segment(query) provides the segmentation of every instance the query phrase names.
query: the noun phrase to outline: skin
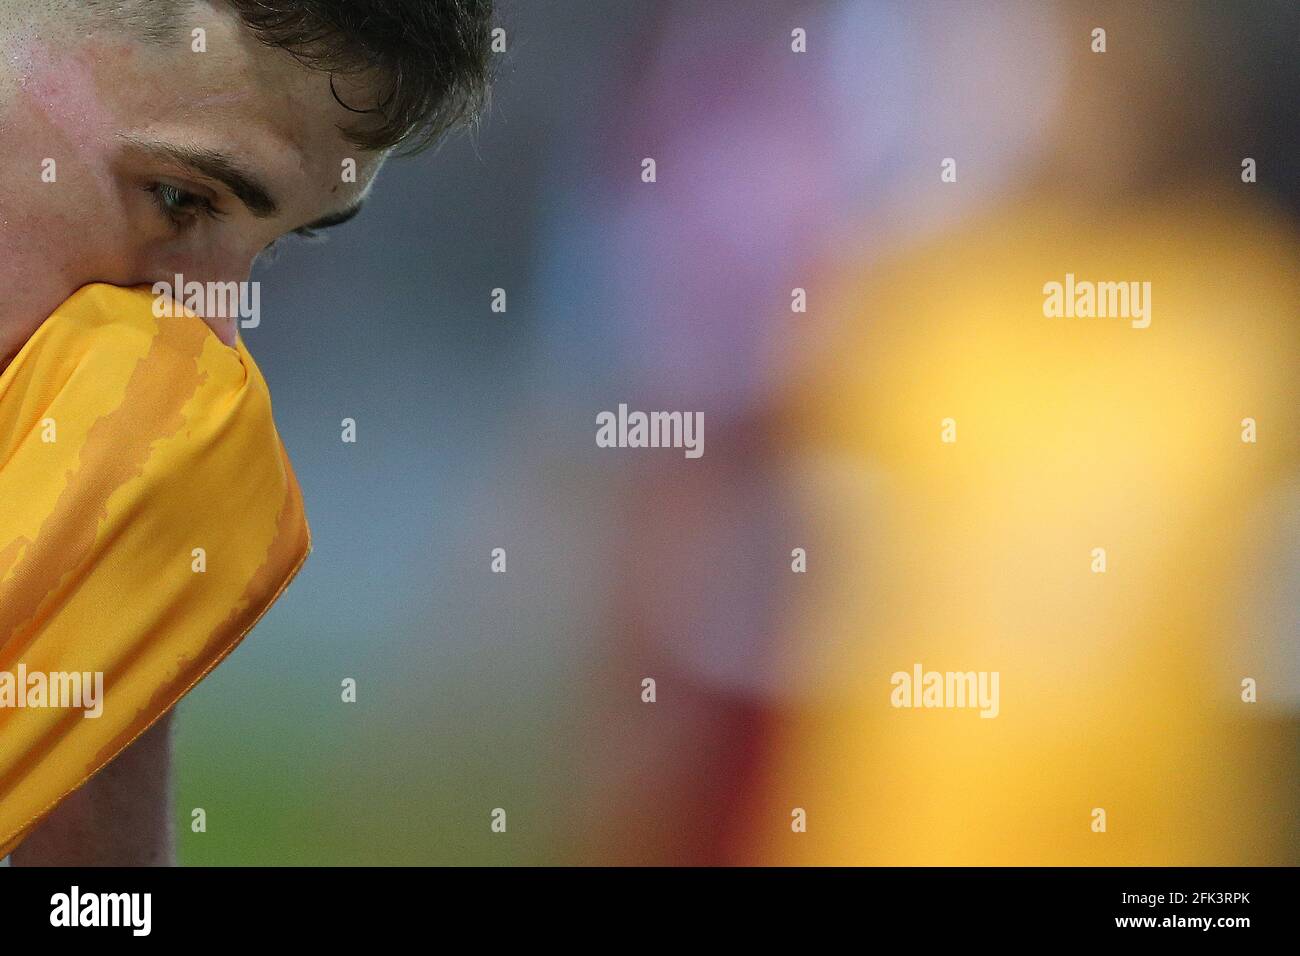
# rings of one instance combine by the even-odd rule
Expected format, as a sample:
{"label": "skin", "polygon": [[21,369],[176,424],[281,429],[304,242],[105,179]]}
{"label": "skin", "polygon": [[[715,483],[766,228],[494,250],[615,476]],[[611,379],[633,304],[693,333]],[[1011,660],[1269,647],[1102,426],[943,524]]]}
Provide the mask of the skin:
{"label": "skin", "polygon": [[[177,273],[199,282],[246,280],[253,260],[273,241],[319,220],[344,214],[359,203],[384,157],[352,147],[338,127],[359,118],[334,101],[328,75],[304,67],[285,52],[261,46],[232,13],[218,4],[195,2],[173,42],[152,43],[127,33],[40,10],[51,4],[35,4],[36,20],[5,34],[0,95],[0,259],[0,362],[6,363],[40,323],[79,286],[97,281],[126,286],[170,280]],[[219,151],[256,175],[279,206],[273,215],[255,215],[227,186],[166,156],[167,147]],[[336,88],[347,102],[368,102],[364,83],[338,78]],[[235,320],[209,317],[208,322],[227,345],[235,342]],[[179,192],[202,199],[177,202],[171,217],[159,209],[160,185],[173,200]],[[357,161],[357,183],[342,182],[341,162],[349,156]],[[206,29],[207,52],[191,52],[190,29]],[[57,162],[57,183],[41,182],[42,160]],[[201,212],[202,200],[210,201],[219,218],[213,219]]]}
{"label": "skin", "polygon": [[[79,287],[94,281],[126,286],[172,280],[245,281],[255,258],[274,242],[306,225],[335,221],[355,212],[385,157],[352,146],[340,128],[360,118],[336,102],[326,74],[308,68],[281,50],[263,47],[220,2],[177,2],[182,14],[175,36],[152,37],[129,18],[86,14],[78,3],[0,1],[0,193],[0,369],[4,368],[44,319]],[[14,865],[166,864],[174,861],[169,785],[169,715],[54,811],[13,854]],[[262,185],[276,207],[252,209],[210,168],[200,171],[179,160],[179,151],[221,153]],[[334,87],[348,103],[375,102],[366,78],[337,78]],[[236,319],[203,317],[227,346],[236,342]],[[191,29],[206,29],[207,52],[191,51]],[[57,182],[41,182],[42,160],[56,159]],[[343,159],[356,161],[356,182],[343,182]]]}

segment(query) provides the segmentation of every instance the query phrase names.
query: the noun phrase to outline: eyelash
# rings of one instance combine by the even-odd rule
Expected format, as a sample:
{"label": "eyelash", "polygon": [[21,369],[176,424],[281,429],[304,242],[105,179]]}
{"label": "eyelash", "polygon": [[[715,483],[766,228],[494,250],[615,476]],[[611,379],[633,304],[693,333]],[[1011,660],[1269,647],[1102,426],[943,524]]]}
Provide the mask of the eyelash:
{"label": "eyelash", "polygon": [[293,237],[312,242],[324,242],[328,240],[329,236],[317,230],[313,230],[307,227],[301,227],[276,238],[265,247],[259,255],[265,257],[263,261],[267,263],[274,262],[276,257],[283,247],[285,243]]}
{"label": "eyelash", "polygon": [[[224,214],[206,197],[163,182],[153,182],[144,188],[153,198],[158,209],[168,220],[172,228],[178,234],[190,228],[199,214],[215,221],[223,218]],[[319,231],[304,227],[300,227],[289,234],[310,241],[322,241],[329,238]],[[287,237],[281,236],[268,245],[263,251],[273,257],[277,248]]]}
{"label": "eyelash", "polygon": [[208,198],[185,190],[168,183],[154,182],[145,187],[145,191],[151,194],[159,210],[168,220],[173,229],[179,233],[189,228],[200,214],[214,220],[220,219],[223,215]]}

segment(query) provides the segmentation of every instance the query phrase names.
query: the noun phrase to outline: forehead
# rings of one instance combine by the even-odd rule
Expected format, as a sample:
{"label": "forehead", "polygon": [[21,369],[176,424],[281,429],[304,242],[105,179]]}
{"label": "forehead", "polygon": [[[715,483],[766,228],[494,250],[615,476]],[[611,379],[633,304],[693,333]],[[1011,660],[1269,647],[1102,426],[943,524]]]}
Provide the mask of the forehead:
{"label": "forehead", "polygon": [[[284,201],[285,212],[313,217],[323,210],[349,206],[363,193],[382,161],[381,154],[351,145],[340,128],[364,119],[337,101],[366,105],[374,102],[374,91],[363,82],[339,77],[332,92],[329,74],[308,68],[285,51],[261,45],[229,9],[201,4],[174,19],[165,37],[141,37],[127,27],[43,42],[32,41],[22,53],[26,67],[21,89],[52,124],[79,143],[115,141],[123,134],[213,149],[238,157],[243,165],[256,169]],[[345,159],[355,162],[355,181],[342,175]]]}

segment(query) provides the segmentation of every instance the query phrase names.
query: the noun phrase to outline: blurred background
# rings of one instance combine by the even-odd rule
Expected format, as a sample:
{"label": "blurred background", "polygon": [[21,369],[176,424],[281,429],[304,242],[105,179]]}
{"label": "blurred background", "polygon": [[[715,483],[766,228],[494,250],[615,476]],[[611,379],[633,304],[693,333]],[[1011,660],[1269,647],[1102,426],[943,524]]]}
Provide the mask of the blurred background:
{"label": "blurred background", "polygon": [[[204,807],[208,832],[181,834],[183,864],[1297,864],[1297,729],[1300,724],[1300,448],[1297,429],[1300,17],[1294,3],[664,2],[630,3],[501,3],[508,42],[488,119],[431,154],[389,163],[363,216],[320,243],[292,243],[260,268],[263,323],[244,337],[271,385],[279,426],[304,491],[315,548],[302,573],[245,644],[179,707],[177,819]],[[919,662],[928,669],[1000,671],[1001,716],[891,708],[889,675]],[[1041,286],[1070,272],[1087,279],[1152,282],[1152,324],[1043,318]],[[704,412],[706,454],[595,447],[596,413],[629,408]],[[1107,548],[1107,573],[1091,573],[1092,548]],[[791,572],[791,549],[806,548],[807,573]],[[1258,681],[1258,703],[1240,700],[1244,677]],[[496,547],[507,550],[507,574],[489,572]],[[1244,417],[1258,421],[1258,442],[1241,442]],[[490,832],[493,809],[507,810],[507,833]],[[356,419],[357,443],[340,441],[342,419]],[[340,701],[343,679],[357,680],[357,703]],[[1107,833],[1091,831],[1093,808],[1107,810]],[[942,419],[956,421],[958,441],[940,442]],[[956,159],[957,182],[940,181],[943,159]],[[1093,28],[1106,29],[1106,53],[1091,52]],[[807,833],[792,832],[792,809],[806,810]],[[1245,157],[1257,161],[1258,182],[1242,183]],[[643,678],[656,680],[656,703],[641,701]]]}

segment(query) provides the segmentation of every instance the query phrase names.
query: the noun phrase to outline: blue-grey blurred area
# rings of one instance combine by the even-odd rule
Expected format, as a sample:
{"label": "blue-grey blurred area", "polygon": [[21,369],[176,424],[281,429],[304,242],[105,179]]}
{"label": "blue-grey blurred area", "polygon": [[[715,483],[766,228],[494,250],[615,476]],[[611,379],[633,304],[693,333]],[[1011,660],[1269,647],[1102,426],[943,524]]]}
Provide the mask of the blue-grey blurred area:
{"label": "blue-grey blurred area", "polygon": [[[322,242],[292,240],[253,276],[262,282],[262,324],[243,335],[272,388],[277,421],[303,489],[315,547],[303,571],[243,645],[184,702],[177,728],[183,863],[395,863],[542,858],[552,815],[547,804],[565,774],[566,741],[557,725],[571,708],[579,649],[594,637],[586,615],[602,575],[593,542],[608,497],[592,440],[595,405],[581,420],[557,413],[554,382],[581,397],[587,368],[540,363],[539,234],[556,196],[581,187],[585,169],[553,162],[553,141],[589,126],[616,75],[635,59],[639,10],[525,3],[504,12],[511,52],[498,69],[494,105],[481,128],[448,139],[436,152],[389,162],[360,217]],[[509,840],[491,840],[488,815],[496,807],[507,809]],[[489,554],[496,546],[507,549],[507,574],[489,574]],[[207,832],[195,834],[185,824],[195,806],[207,811]],[[343,679],[357,680],[357,703],[341,702]],[[356,419],[356,444],[340,441],[344,418]],[[506,289],[506,313],[489,309],[494,288]]]}

